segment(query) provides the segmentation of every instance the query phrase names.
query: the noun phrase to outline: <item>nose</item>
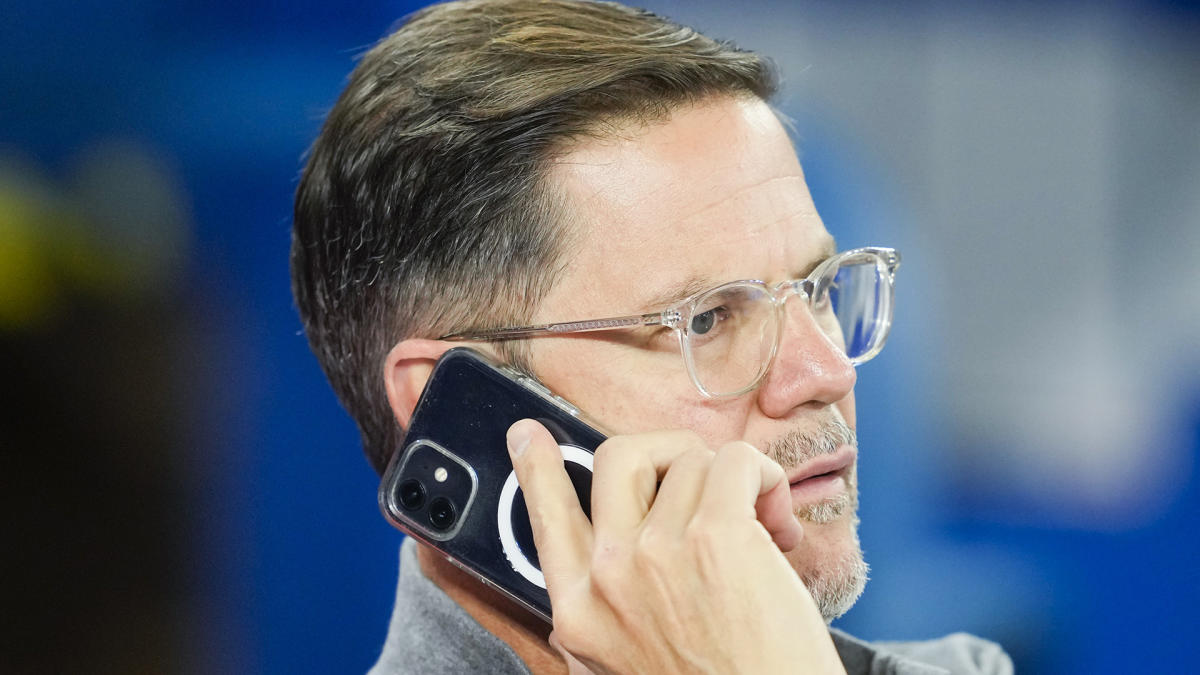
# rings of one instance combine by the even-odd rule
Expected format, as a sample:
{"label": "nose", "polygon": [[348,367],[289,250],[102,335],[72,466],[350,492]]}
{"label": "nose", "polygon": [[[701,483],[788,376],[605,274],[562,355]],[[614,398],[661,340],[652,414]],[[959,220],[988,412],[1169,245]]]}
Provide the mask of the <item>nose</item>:
{"label": "nose", "polygon": [[842,349],[831,340],[819,326],[803,297],[793,297],[783,307],[782,335],[776,356],[758,391],[759,406],[767,416],[784,417],[797,407],[823,408],[847,398],[853,390],[857,376],[856,370]]}

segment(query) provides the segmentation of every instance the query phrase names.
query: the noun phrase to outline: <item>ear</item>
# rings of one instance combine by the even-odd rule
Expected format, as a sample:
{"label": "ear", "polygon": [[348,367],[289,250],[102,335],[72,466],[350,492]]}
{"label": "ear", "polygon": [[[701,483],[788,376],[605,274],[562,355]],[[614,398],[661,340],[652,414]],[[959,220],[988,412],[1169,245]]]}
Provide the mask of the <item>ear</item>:
{"label": "ear", "polygon": [[448,342],[428,339],[407,339],[396,344],[387,355],[383,368],[383,374],[388,400],[394,416],[403,429],[407,427],[420,396],[437,360],[454,345]]}

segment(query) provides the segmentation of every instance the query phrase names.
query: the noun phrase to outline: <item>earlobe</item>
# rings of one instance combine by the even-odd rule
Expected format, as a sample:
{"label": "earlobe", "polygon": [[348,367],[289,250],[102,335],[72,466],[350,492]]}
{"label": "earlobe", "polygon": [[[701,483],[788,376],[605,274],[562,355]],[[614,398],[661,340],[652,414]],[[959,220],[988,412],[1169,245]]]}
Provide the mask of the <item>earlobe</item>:
{"label": "earlobe", "polygon": [[407,428],[416,405],[435,364],[442,354],[454,346],[448,342],[425,339],[408,339],[397,343],[388,354],[383,365],[383,377],[389,403],[395,418],[402,427]]}

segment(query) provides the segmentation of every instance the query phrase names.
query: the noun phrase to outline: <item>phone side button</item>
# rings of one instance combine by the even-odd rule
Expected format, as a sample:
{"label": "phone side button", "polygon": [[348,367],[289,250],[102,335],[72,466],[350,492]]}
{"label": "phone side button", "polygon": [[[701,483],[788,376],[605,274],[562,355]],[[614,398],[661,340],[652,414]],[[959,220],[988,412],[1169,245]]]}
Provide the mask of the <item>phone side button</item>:
{"label": "phone side button", "polygon": [[517,379],[519,383],[529,389],[543,396],[551,396],[551,391],[539,382],[526,376],[522,376]]}
{"label": "phone side button", "polygon": [[554,398],[559,405],[566,411],[573,416],[578,417],[580,414],[580,410],[560,396],[554,394]]}

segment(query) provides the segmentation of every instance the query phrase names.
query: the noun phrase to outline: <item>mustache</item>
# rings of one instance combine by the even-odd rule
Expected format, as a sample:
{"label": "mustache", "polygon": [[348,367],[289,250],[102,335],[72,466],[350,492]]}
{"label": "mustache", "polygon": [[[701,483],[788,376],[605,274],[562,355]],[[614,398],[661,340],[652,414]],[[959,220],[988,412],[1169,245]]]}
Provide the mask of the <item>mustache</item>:
{"label": "mustache", "polygon": [[786,470],[804,463],[822,455],[834,453],[841,445],[857,446],[856,432],[835,416],[831,416],[821,421],[816,428],[805,430],[795,429],[778,438],[768,442],[765,454],[782,466]]}

